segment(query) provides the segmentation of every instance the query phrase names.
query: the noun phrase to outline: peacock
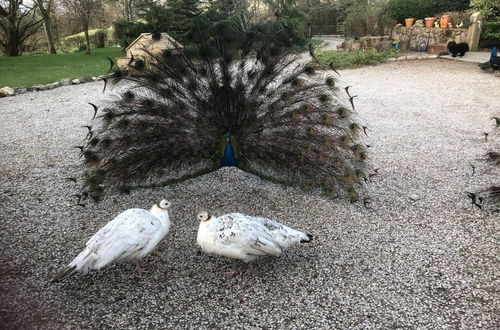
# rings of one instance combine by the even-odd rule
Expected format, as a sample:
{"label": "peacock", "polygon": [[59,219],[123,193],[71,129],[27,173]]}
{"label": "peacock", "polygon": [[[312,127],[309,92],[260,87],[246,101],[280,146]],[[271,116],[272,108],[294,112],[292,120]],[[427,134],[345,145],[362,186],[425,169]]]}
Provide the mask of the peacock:
{"label": "peacock", "polygon": [[272,38],[254,45],[255,34],[248,33],[239,43],[242,47],[235,50],[234,40],[223,35],[207,36],[196,52],[183,50],[179,44],[172,42],[176,49],[157,55],[148,52],[147,61],[130,60],[129,68],[133,75],[124,75],[114,68],[114,77],[109,83],[119,94],[99,107],[93,104],[94,117],[83,145],[79,146],[85,166],[83,194],[98,202],[110,189],[128,193],[132,188],[167,185],[214,171],[224,166],[234,166],[267,180],[304,189],[316,189],[332,196],[344,196],[353,202],[359,200],[366,177],[367,146],[360,141],[360,133],[367,128],[354,121],[353,96],[340,97],[336,77],[331,70],[318,70],[317,66],[298,60],[298,54],[289,49],[280,49],[273,44]]}

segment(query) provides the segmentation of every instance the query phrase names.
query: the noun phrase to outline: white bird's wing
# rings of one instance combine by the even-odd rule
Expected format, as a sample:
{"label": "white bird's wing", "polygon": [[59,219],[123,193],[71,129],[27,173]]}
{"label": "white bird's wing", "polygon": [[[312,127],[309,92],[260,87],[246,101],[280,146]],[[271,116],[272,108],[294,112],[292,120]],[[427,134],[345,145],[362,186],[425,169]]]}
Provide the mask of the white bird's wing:
{"label": "white bird's wing", "polygon": [[126,259],[138,252],[147,245],[149,241],[161,228],[161,224],[159,220],[148,211],[140,209],[129,209],[116,217],[97,232],[87,243],[87,247],[93,255],[94,260],[92,268],[100,269],[114,261]]}
{"label": "white bird's wing", "polygon": [[272,237],[274,241],[282,247],[286,248],[301,242],[304,241],[309,241],[310,237],[305,233],[282,224],[273,220],[266,218],[260,217],[250,216],[240,213],[233,213],[226,215],[239,219],[244,219],[249,223],[253,222],[258,223],[263,226],[265,231]]}
{"label": "white bird's wing", "polygon": [[216,248],[223,249],[227,251],[234,251],[235,254],[246,255],[250,258],[257,256],[268,255],[272,255],[279,256],[282,252],[280,247],[275,243],[270,235],[264,230],[263,226],[255,222],[249,221],[245,218],[241,217],[234,217],[230,215],[223,215],[217,219],[217,224],[215,228],[216,241]]}

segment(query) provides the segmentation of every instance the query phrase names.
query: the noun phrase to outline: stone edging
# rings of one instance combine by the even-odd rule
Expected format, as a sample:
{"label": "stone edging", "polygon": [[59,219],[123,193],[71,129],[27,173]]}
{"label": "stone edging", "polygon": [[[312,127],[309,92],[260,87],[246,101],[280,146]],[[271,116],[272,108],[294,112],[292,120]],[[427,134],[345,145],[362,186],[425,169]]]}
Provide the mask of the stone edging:
{"label": "stone edging", "polygon": [[102,75],[90,77],[83,77],[74,79],[66,78],[61,79],[60,81],[47,84],[38,84],[27,87],[19,87],[13,88],[6,86],[0,89],[0,98],[2,97],[13,96],[29,92],[36,91],[41,91],[53,89],[62,86],[73,85],[102,80],[111,77],[112,74],[105,74],[107,75]]}
{"label": "stone edging", "polygon": [[385,62],[391,62],[413,60],[419,60],[432,59],[439,58],[439,55],[433,54],[423,54],[419,55],[411,55],[395,57],[388,58]]}

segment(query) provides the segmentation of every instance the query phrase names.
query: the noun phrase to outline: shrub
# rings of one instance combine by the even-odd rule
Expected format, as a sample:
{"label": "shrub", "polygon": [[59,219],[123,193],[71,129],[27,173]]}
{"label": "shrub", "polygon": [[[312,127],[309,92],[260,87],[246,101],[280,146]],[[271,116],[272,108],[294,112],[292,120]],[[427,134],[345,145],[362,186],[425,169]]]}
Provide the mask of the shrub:
{"label": "shrub", "polygon": [[389,16],[398,21],[399,22],[404,22],[404,19],[408,18],[423,19],[426,17],[432,16],[436,14],[437,10],[434,0],[389,0],[386,5],[385,8]]}
{"label": "shrub", "polygon": [[500,17],[500,2],[497,0],[472,0],[471,2],[471,6],[474,10],[482,12],[484,16],[485,20],[491,21],[495,20],[498,21]]}
{"label": "shrub", "polygon": [[384,62],[389,58],[397,56],[399,54],[397,50],[392,49],[385,51],[378,51],[374,49],[363,49],[355,51],[340,50],[342,51],[318,50],[316,56],[321,64],[322,65],[329,65],[330,63],[336,68],[348,68],[357,67],[365,65],[372,65]]}

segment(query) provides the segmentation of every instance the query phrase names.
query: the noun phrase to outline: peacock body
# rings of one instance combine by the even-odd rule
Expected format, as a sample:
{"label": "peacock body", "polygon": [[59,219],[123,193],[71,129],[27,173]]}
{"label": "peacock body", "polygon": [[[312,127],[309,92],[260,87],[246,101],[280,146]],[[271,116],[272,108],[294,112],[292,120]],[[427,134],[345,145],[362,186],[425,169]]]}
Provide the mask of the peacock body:
{"label": "peacock body", "polygon": [[287,52],[277,52],[270,46],[263,46],[253,53],[248,50],[227,51],[223,38],[208,38],[196,57],[189,56],[179,48],[177,57],[168,52],[160,56],[151,55],[147,65],[134,68],[141,74],[114,78],[121,92],[117,99],[105,104],[94,119],[93,131],[87,139],[82,153],[87,170],[85,176],[85,191],[97,201],[109,187],[126,192],[135,186],[164,185],[176,182],[218,169],[223,166],[234,166],[271,181],[306,188],[318,188],[331,195],[345,194],[353,201],[358,199],[358,188],[365,178],[365,162],[367,155],[364,144],[359,141],[361,126],[353,120],[353,109],[340,97],[335,78],[326,71],[318,72],[313,66],[297,61],[297,55]]}

